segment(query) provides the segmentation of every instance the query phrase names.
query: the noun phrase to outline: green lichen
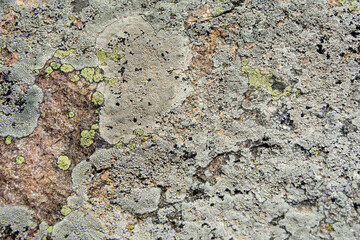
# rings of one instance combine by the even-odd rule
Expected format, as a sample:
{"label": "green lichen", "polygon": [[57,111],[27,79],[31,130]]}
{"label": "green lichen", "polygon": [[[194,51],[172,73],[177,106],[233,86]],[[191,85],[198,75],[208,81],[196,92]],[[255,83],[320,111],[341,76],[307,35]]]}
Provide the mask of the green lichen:
{"label": "green lichen", "polygon": [[1,49],[4,50],[6,47],[7,46],[5,42],[3,42],[2,45]]}
{"label": "green lichen", "polygon": [[60,68],[61,67],[61,63],[55,62],[51,62],[50,65],[52,68],[56,70]]}
{"label": "green lichen", "polygon": [[75,115],[75,113],[71,111],[68,113],[69,118],[73,118]]}
{"label": "green lichen", "polygon": [[115,62],[119,62],[121,58],[125,57],[124,56],[123,54],[118,54],[118,53],[121,49],[122,48],[114,47],[112,52],[110,53],[106,53],[107,58],[109,58]]}
{"label": "green lichen", "polygon": [[246,64],[248,64],[248,60],[246,59],[242,59],[243,66],[242,66],[241,70],[246,73],[247,73],[249,81],[249,90],[254,91],[252,90],[256,90],[261,86],[268,90],[271,94],[273,100],[277,100],[281,98],[283,96],[288,96],[292,93],[292,88],[288,86],[287,86],[280,80],[276,78],[271,74],[261,74],[259,69],[256,69],[251,67]]}
{"label": "green lichen", "polygon": [[136,129],[134,133],[135,133],[136,136],[141,136],[145,133],[144,132],[142,129]]}
{"label": "green lichen", "polygon": [[99,105],[99,106],[103,104],[104,100],[103,94],[101,94],[101,93],[97,91],[93,93],[92,97],[92,101],[95,105]]}
{"label": "green lichen", "polygon": [[15,163],[19,165],[25,162],[25,158],[22,156],[17,156],[15,159]]}
{"label": "green lichen", "polygon": [[99,125],[98,124],[94,124],[90,127],[92,128],[90,129],[95,131],[99,129]]}
{"label": "green lichen", "polygon": [[297,99],[298,98],[302,95],[302,94],[301,90],[297,90],[295,94]]}
{"label": "green lichen", "polygon": [[70,81],[75,82],[79,81],[80,77],[77,75],[73,75],[75,76],[71,77]]}
{"label": "green lichen", "polygon": [[95,67],[95,71],[94,76],[93,78],[94,82],[98,82],[103,81],[104,77],[101,69],[97,67],[96,69]]}
{"label": "green lichen", "polygon": [[63,206],[62,207],[61,211],[60,211],[62,215],[66,216],[71,213],[72,210],[67,206],[65,205]]}
{"label": "green lichen", "polygon": [[11,136],[7,136],[5,139],[5,143],[6,145],[10,145],[12,141],[12,137]]}
{"label": "green lichen", "polygon": [[105,77],[104,80],[107,85],[112,85],[118,82],[120,80],[116,78],[109,78]]}
{"label": "green lichen", "polygon": [[50,66],[46,68],[44,72],[46,73],[46,78],[48,78],[53,71],[52,66],[51,68]]}
{"label": "green lichen", "polygon": [[54,188],[54,184],[50,184],[49,188],[50,186],[50,189],[52,189]]}
{"label": "green lichen", "polygon": [[69,15],[68,17],[69,21],[73,22],[75,20],[75,16],[73,15]]}
{"label": "green lichen", "polygon": [[71,54],[76,53],[76,50],[75,49],[71,49],[67,51],[61,50],[56,50],[55,55],[54,53],[54,57],[56,57],[62,59],[66,57]]}
{"label": "green lichen", "polygon": [[43,240],[47,240],[47,236],[44,236],[40,239]]}
{"label": "green lichen", "polygon": [[62,72],[67,73],[74,71],[74,67],[69,64],[63,64],[60,69]]}
{"label": "green lichen", "polygon": [[351,5],[347,8],[351,11],[355,11],[359,9],[360,9],[360,6]]}
{"label": "green lichen", "polygon": [[106,57],[106,53],[105,52],[98,49],[96,51],[96,57],[97,55],[99,65],[102,66],[106,65],[105,61]]}
{"label": "green lichen", "polygon": [[230,25],[228,24],[221,24],[220,27],[224,29],[225,29]]}
{"label": "green lichen", "polygon": [[85,79],[87,81],[91,83],[93,82],[94,75],[95,71],[95,69],[91,67],[87,67],[81,70],[81,77],[82,75]]}
{"label": "green lichen", "polygon": [[136,144],[133,140],[128,142],[129,143],[125,143],[123,138],[121,138],[119,142],[120,143],[118,143],[113,147],[116,149],[129,149],[131,151],[135,152],[136,148]]}
{"label": "green lichen", "polygon": [[53,226],[49,226],[47,229],[47,232],[50,233],[53,231]]}
{"label": "green lichen", "polygon": [[40,71],[37,69],[33,70],[34,77],[35,76],[36,76],[40,74]]}
{"label": "green lichen", "polygon": [[223,12],[227,10],[222,9],[222,8],[219,4],[216,6],[216,11],[219,12]]}
{"label": "green lichen", "polygon": [[115,46],[112,51],[113,52],[105,52],[99,49],[96,50],[96,55],[98,59],[99,65],[102,66],[106,65],[106,64],[105,60],[108,58],[115,62],[119,62],[122,57],[123,59],[124,55],[125,54],[117,53],[123,49]]}
{"label": "green lichen", "polygon": [[69,168],[71,164],[71,160],[66,156],[62,155],[63,156],[59,156],[57,160],[57,164],[60,169],[64,171],[68,169],[69,169]]}
{"label": "green lichen", "polygon": [[80,146],[85,147],[90,147],[93,143],[94,142],[95,130],[83,130],[81,133]]}

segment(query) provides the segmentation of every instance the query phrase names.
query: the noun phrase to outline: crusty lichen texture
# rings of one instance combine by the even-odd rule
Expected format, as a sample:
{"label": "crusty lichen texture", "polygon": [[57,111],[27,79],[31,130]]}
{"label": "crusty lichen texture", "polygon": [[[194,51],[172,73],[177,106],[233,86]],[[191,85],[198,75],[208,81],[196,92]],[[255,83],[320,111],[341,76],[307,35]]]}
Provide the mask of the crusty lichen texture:
{"label": "crusty lichen texture", "polygon": [[[156,126],[156,120],[159,120],[161,115],[185,99],[190,89],[187,83],[181,79],[183,70],[187,68],[191,56],[187,38],[175,32],[171,33],[163,31],[155,32],[152,26],[139,15],[130,15],[122,18],[107,27],[101,32],[96,40],[97,55],[99,59],[100,66],[108,77],[120,79],[120,81],[110,86],[100,83],[97,90],[104,94],[104,106],[100,113],[100,134],[108,143],[115,144],[123,137],[128,141],[135,129],[141,128],[146,132],[152,132]],[[86,76],[92,75],[94,70],[88,69]]]}

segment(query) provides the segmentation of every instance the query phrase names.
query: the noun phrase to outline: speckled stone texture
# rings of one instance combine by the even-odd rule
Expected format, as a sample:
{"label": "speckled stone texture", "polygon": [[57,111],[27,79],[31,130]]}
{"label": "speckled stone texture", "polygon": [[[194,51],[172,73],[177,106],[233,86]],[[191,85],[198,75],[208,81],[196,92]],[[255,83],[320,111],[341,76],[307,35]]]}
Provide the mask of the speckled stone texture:
{"label": "speckled stone texture", "polygon": [[[271,1],[249,0],[107,0],[36,1],[5,0],[0,2],[0,117],[11,120],[0,123],[0,213],[0,235],[2,239],[139,239],[230,239],[360,239],[360,187],[360,70],[360,2],[356,0],[277,0]],[[58,156],[66,156],[72,161],[68,170],[61,170],[56,163]],[[25,158],[25,162],[16,161],[17,155]],[[28,94],[31,89],[37,89],[36,94]]]}

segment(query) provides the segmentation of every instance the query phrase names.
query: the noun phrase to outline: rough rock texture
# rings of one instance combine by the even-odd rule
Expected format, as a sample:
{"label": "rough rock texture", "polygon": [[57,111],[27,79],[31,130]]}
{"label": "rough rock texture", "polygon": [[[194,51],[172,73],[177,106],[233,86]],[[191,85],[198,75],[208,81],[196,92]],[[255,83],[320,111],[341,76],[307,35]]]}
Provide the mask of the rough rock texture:
{"label": "rough rock texture", "polygon": [[[19,89],[0,99],[12,118],[21,107],[15,101],[26,98],[26,90],[38,86],[44,95],[36,128],[21,136],[11,135],[0,144],[0,235],[5,239],[279,239],[360,239],[360,185],[360,122],[359,21],[360,1],[340,0],[287,0],[265,1],[256,0],[102,1],[7,1],[1,1],[0,16],[1,78],[2,96],[7,94],[9,89]],[[71,159],[70,169],[63,171],[56,166],[56,158],[63,154]],[[13,71],[18,74],[24,65],[24,79],[10,77]],[[25,156],[25,163],[16,164],[15,156]],[[36,81],[31,76],[33,69],[36,74]],[[21,208],[25,211],[13,214]]]}

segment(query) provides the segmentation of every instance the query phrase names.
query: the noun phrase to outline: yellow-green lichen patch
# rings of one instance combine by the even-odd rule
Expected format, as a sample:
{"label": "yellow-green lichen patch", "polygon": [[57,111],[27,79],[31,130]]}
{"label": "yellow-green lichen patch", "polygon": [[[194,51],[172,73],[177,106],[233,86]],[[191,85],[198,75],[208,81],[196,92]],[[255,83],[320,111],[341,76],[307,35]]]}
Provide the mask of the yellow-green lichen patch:
{"label": "yellow-green lichen patch", "polygon": [[50,65],[52,68],[56,70],[60,68],[61,67],[61,63],[55,62],[51,62]]}
{"label": "yellow-green lichen patch", "polygon": [[76,53],[76,50],[75,49],[71,49],[66,51],[62,50],[57,50],[54,55],[54,57],[56,57],[62,59],[66,57],[71,54]]}
{"label": "yellow-green lichen patch", "polygon": [[6,47],[7,46],[5,42],[3,42],[2,45],[1,49],[4,50]]}
{"label": "yellow-green lichen patch", "polygon": [[22,156],[17,156],[15,159],[15,163],[19,165],[25,162],[25,158]]}
{"label": "yellow-green lichen patch", "polygon": [[74,67],[68,64],[63,64],[60,69],[61,71],[65,73],[72,72],[74,69]]}
{"label": "yellow-green lichen patch", "polygon": [[118,82],[119,80],[116,78],[109,78],[105,77],[104,80],[107,85],[112,85]]}
{"label": "yellow-green lichen patch", "polygon": [[49,188],[50,186],[50,189],[52,189],[54,188],[54,184],[50,184]]}
{"label": "yellow-green lichen patch", "polygon": [[75,20],[75,16],[73,15],[69,15],[68,18],[69,21],[73,22]]}
{"label": "yellow-green lichen patch", "polygon": [[66,156],[62,155],[63,156],[59,156],[57,160],[57,164],[60,169],[64,171],[68,169],[69,169],[69,168],[71,164],[71,160]]}
{"label": "yellow-green lichen patch", "polygon": [[83,130],[81,133],[80,146],[83,147],[90,147],[93,143],[94,142],[95,130]]}
{"label": "yellow-green lichen patch", "polygon": [[7,136],[5,139],[5,143],[6,145],[10,145],[12,141],[12,137],[11,136]]}
{"label": "yellow-green lichen patch", "polygon": [[96,51],[96,57],[97,55],[99,65],[102,66],[106,65],[105,61],[106,57],[106,53],[105,52],[98,49]]}
{"label": "yellow-green lichen patch", "polygon": [[107,57],[115,62],[119,62],[121,58],[125,57],[123,56],[125,55],[117,53],[121,50],[121,48],[115,47],[114,47],[112,52],[110,53],[106,53],[106,55]]}
{"label": "yellow-green lichen patch", "polygon": [[81,77],[82,75],[85,79],[87,81],[91,83],[93,82],[94,75],[95,73],[95,69],[91,67],[87,67],[81,70]]}
{"label": "yellow-green lichen patch", "polygon": [[92,128],[90,129],[95,131],[99,129],[99,125],[98,124],[94,124],[90,127]]}
{"label": "yellow-green lichen patch", "polygon": [[248,60],[244,59],[242,59],[243,66],[242,66],[241,70],[246,73],[247,73],[249,81],[249,90],[256,90],[261,86],[268,90],[271,94],[273,100],[277,100],[281,98],[283,96],[288,96],[290,95],[292,91],[291,87],[288,86],[287,87],[285,83],[280,80],[276,78],[271,74],[261,74],[259,69],[256,69],[251,67],[246,64],[248,64]]}
{"label": "yellow-green lichen patch", "polygon": [[136,143],[132,140],[127,143],[125,143],[123,138],[121,138],[119,142],[120,143],[118,143],[113,147],[116,149],[129,149],[131,151],[135,152],[136,148]]}
{"label": "yellow-green lichen patch", "polygon": [[71,77],[70,81],[72,82],[76,82],[80,80],[80,77],[77,75],[75,75]]}
{"label": "yellow-green lichen patch", "polygon": [[93,78],[94,82],[99,82],[103,80],[104,78],[103,74],[101,69],[97,67],[96,69],[95,67],[95,71],[94,76]]}
{"label": "yellow-green lichen patch", "polygon": [[106,65],[106,61],[105,63],[106,58],[108,58],[115,62],[119,62],[122,57],[123,59],[124,55],[125,54],[117,53],[122,49],[118,47],[114,47],[112,51],[113,52],[105,52],[99,49],[96,50],[96,55],[98,59],[99,65],[102,66]]}
{"label": "yellow-green lichen patch", "polygon": [[296,94],[296,98],[299,98],[302,94],[301,90],[297,90],[295,94]]}
{"label": "yellow-green lichen patch", "polygon": [[93,93],[92,98],[92,102],[96,105],[102,105],[104,101],[104,98],[102,93],[96,91],[96,92]]}
{"label": "yellow-green lichen patch", "polygon": [[72,210],[67,206],[65,205],[63,206],[62,207],[61,211],[60,211],[62,215],[66,216],[71,213]]}
{"label": "yellow-green lichen patch", "polygon": [[47,232],[50,233],[53,231],[53,226],[49,226],[47,229]]}
{"label": "yellow-green lichen patch", "polygon": [[35,76],[39,75],[40,71],[37,69],[33,70],[34,77]]}
{"label": "yellow-green lichen patch", "polygon": [[68,113],[69,118],[73,118],[75,115],[75,113],[71,111]]}
{"label": "yellow-green lichen patch", "polygon": [[46,78],[48,78],[53,71],[52,66],[51,68],[50,66],[46,68],[44,72],[46,73]]}
{"label": "yellow-green lichen patch", "polygon": [[136,129],[135,131],[135,135],[138,136],[142,136],[144,133],[145,132],[141,129]]}

